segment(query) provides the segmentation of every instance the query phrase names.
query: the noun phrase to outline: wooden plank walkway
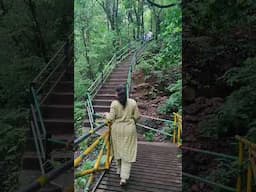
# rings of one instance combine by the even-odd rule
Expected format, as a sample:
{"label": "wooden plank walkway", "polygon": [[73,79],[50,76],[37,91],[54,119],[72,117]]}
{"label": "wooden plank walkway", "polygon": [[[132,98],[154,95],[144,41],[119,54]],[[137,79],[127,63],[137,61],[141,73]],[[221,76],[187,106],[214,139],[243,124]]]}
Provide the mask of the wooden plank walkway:
{"label": "wooden plank walkway", "polygon": [[126,186],[122,187],[119,185],[120,179],[119,175],[116,174],[116,169],[115,162],[113,162],[111,168],[104,176],[97,188],[95,192],[106,192],[110,191],[119,192],[182,192],[182,167],[181,156],[179,159],[178,154],[181,153],[177,146],[171,143],[142,142],[138,142],[138,148],[137,161],[133,165],[131,171],[131,175],[129,180]]}

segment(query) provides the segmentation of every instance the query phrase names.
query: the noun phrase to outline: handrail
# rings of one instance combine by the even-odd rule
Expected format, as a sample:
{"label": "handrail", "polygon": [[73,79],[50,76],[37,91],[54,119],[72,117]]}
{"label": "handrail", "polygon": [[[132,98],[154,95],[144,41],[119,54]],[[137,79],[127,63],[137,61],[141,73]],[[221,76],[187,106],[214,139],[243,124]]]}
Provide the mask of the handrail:
{"label": "handrail", "polygon": [[[45,66],[35,78],[34,77],[33,83],[37,83],[40,78],[47,69],[51,64],[57,57],[60,52],[65,48],[66,44],[66,42],[62,44],[62,45],[50,60],[48,62],[46,66],[45,64]],[[68,40],[69,42],[72,38],[74,34],[75,33],[71,33],[68,38]]]}
{"label": "handrail", "polygon": [[[42,115],[40,108],[40,104],[45,100],[60,80],[64,74],[68,65],[72,62],[72,57],[68,54],[72,54],[72,49],[73,49],[71,41],[73,36],[73,32],[69,37],[67,41],[60,48],[34,79],[30,86],[30,90],[32,98],[31,105],[31,127],[36,148],[38,159],[39,157],[39,162],[42,174],[44,174],[44,164],[46,160],[46,144],[47,140],[46,136],[47,134],[44,123]],[[48,90],[45,89],[45,85],[50,81],[53,76],[63,65],[63,70],[57,78],[57,80],[55,79],[55,83],[47,88]],[[39,95],[44,88],[44,96],[40,98]],[[55,60],[57,64],[53,66],[54,62]],[[59,60],[59,56],[62,55]]]}
{"label": "handrail", "polygon": [[135,50],[135,53],[133,55],[129,69],[128,76],[126,83],[126,93],[128,98],[130,96],[130,92],[132,80],[132,74],[134,70],[134,68],[137,63],[137,60],[138,56],[142,53],[140,53],[145,47],[146,43],[144,42],[142,46]]}
{"label": "handrail", "polygon": [[89,132],[90,133],[87,133],[82,136],[78,138],[74,141],[74,145],[77,145],[83,141],[96,132],[105,126],[106,126],[106,123],[103,123],[97,127]]}
{"label": "handrail", "polygon": [[[50,95],[49,94],[57,84],[61,78],[61,77],[65,74],[60,72],[66,71],[67,67],[68,66],[69,66],[72,60],[73,56],[73,51],[72,53],[73,47],[73,43],[71,42],[73,38],[73,32],[68,38],[66,42],[62,44],[60,48],[51,59],[33,80],[32,83],[35,89],[37,94],[40,94],[42,90],[43,91],[45,95]],[[58,70],[60,73],[57,78],[57,80],[54,76]],[[56,82],[54,83],[49,86],[48,87],[50,79],[51,80]],[[44,101],[45,97],[43,97]]]}
{"label": "handrail", "polygon": [[165,132],[157,129],[155,128],[150,127],[139,123],[136,124],[136,125],[146,129],[148,129],[162,134],[165,135],[172,137],[174,135]]}
{"label": "handrail", "polygon": [[[239,159],[239,164],[240,174],[237,179],[237,192],[241,192],[242,190],[242,186],[246,186],[246,191],[248,192],[252,192],[252,188],[253,174],[256,179],[256,144],[238,135],[235,136],[239,143],[239,155],[238,153]],[[246,164],[247,171],[247,175],[246,176],[242,175],[242,171],[243,165],[247,160],[249,163]],[[245,147],[248,152],[248,155],[246,160],[245,159],[245,155],[244,153]],[[242,178],[245,178],[246,180],[246,184],[243,184],[242,182]]]}
{"label": "handrail", "polygon": [[36,110],[37,114],[38,112],[38,120],[39,120],[42,131],[43,137],[46,137],[46,130],[44,125],[42,116],[39,104],[38,98],[35,91],[33,84],[30,89],[32,94],[32,99],[34,103],[32,104],[35,106]]}
{"label": "handrail", "polygon": [[[140,114],[141,117],[145,117],[146,118],[160,121],[164,122],[168,122],[169,123],[173,122],[173,121],[165,119],[154,117],[146,115],[144,115]],[[173,118],[173,117],[172,116],[172,118]]]}
{"label": "handrail", "polygon": [[189,151],[196,152],[204,154],[211,155],[217,157],[228,159],[233,160],[238,160],[238,157],[230,155],[222,154],[224,153],[219,153],[211,151],[201,149],[184,146],[179,147],[183,150],[187,150]]}
{"label": "handrail", "polygon": [[183,176],[191,178],[195,180],[199,180],[198,181],[206,183],[210,185],[218,188],[219,189],[223,189],[227,191],[234,192],[236,192],[236,189],[231,187],[226,186],[212,181],[210,181],[204,178],[193,175],[188,173],[182,172],[182,174]]}
{"label": "handrail", "polygon": [[56,178],[64,172],[72,167],[73,167],[73,159],[62,165],[55,169],[54,169],[48,173],[45,174],[41,176],[32,183],[19,191],[20,192],[33,192],[43,187],[47,184],[52,180]]}
{"label": "handrail", "polygon": [[[237,135],[237,136],[234,137],[238,140],[239,144],[239,152],[238,157],[233,156],[220,153],[213,152],[211,151],[182,146],[181,149],[200,153],[210,155],[217,157],[219,157],[239,162],[239,173],[237,177],[237,181],[236,186],[235,188],[226,186],[212,181],[207,180],[201,177],[197,176],[187,173],[182,172],[184,176],[203,182],[216,187],[220,189],[224,189],[228,191],[241,192],[243,191],[241,190],[246,190],[246,192],[252,192],[253,170],[253,166],[255,166],[255,162],[253,165],[253,158],[254,158],[255,161],[256,157],[256,153],[255,151],[254,157],[252,157],[252,150],[256,151],[256,146],[256,144],[252,142],[247,139]],[[248,152],[248,157],[245,161],[244,156],[244,151],[245,147]],[[246,166],[247,172],[246,177],[244,174],[244,166]],[[242,182],[245,178],[246,183],[242,183]],[[255,175],[253,176],[256,176],[256,172],[254,173]]]}
{"label": "handrail", "polygon": [[[86,99],[85,103],[87,107],[86,107],[90,123],[92,130],[94,127],[95,122],[94,119],[94,111],[93,107],[92,102],[93,97],[95,96],[101,85],[105,82],[112,71],[117,64],[122,60],[122,56],[130,52],[131,48],[131,45],[128,43],[111,57],[110,61],[104,66],[104,68],[101,73],[99,73],[95,80],[87,90],[86,95]],[[117,60],[117,55],[119,55],[118,58]]]}
{"label": "handrail", "polygon": [[[107,123],[109,129],[103,134],[96,139],[84,152],[74,159],[74,167],[76,168],[80,166],[83,160],[84,159],[97,147],[95,146],[101,145],[101,151],[100,149],[100,151],[93,167],[94,168],[89,168],[85,170],[80,171],[80,172],[75,174],[75,179],[76,179],[83,176],[91,174],[84,189],[85,191],[89,191],[91,186],[94,179],[94,173],[103,171],[103,172],[110,169],[110,165],[113,157],[111,153],[110,137],[111,131],[111,124]],[[106,158],[104,162],[104,166],[102,168],[101,161],[104,151],[106,151]],[[80,143],[82,141],[89,136],[91,135],[89,134],[84,135],[86,136],[82,136],[82,139],[79,139]],[[105,141],[101,144],[100,141],[101,141],[103,140]]]}

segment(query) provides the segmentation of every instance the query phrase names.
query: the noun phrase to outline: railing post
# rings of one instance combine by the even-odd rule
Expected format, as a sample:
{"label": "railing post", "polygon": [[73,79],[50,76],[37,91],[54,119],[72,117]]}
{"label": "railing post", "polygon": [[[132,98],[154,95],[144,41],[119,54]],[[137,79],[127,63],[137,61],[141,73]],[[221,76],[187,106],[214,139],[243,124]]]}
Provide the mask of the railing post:
{"label": "railing post", "polygon": [[[252,192],[252,167],[250,161],[247,168],[247,191],[245,192]],[[251,155],[252,151],[251,147],[249,145],[249,150],[248,148],[249,152],[249,155]]]}
{"label": "railing post", "polygon": [[242,174],[241,176],[242,172],[243,156],[244,155],[243,152],[243,144],[240,140],[239,142],[239,169],[240,169],[238,178],[237,179],[237,187],[236,191],[239,192],[241,192],[242,188]]}

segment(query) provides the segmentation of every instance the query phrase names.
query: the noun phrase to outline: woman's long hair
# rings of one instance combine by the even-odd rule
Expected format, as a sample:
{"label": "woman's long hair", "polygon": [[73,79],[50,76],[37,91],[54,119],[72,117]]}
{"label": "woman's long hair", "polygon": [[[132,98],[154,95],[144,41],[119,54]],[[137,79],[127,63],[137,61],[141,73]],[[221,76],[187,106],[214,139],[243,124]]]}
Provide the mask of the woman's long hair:
{"label": "woman's long hair", "polygon": [[117,99],[123,107],[124,109],[127,103],[126,87],[127,86],[122,85],[118,86],[116,89],[117,95]]}

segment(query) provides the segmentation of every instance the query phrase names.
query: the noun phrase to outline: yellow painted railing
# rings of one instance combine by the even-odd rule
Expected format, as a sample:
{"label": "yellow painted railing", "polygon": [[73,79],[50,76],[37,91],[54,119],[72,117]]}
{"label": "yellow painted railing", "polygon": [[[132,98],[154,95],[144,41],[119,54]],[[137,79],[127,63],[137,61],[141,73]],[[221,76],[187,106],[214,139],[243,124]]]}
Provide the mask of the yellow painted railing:
{"label": "yellow painted railing", "polygon": [[[236,136],[236,138],[239,142],[239,163],[241,171],[237,179],[237,184],[236,191],[238,192],[242,192],[242,190],[246,185],[246,192],[252,192],[253,178],[253,177],[256,178],[256,144],[251,142],[248,140],[242,137],[238,136]],[[243,171],[242,169],[243,165],[246,165],[247,173],[247,175],[245,176],[243,175]],[[242,181],[243,178],[245,178],[246,184],[243,184]]]}
{"label": "yellow painted railing", "polygon": [[[90,187],[93,182],[94,178],[94,173],[103,171],[108,170],[110,169],[110,165],[113,157],[112,154],[110,137],[111,131],[111,123],[108,123],[108,127],[109,127],[108,131],[107,131],[96,139],[83,153],[74,160],[74,167],[76,168],[80,166],[85,158],[98,146],[101,145],[101,141],[103,140],[103,145],[102,143],[101,149],[98,155],[94,165],[93,168],[87,169],[75,174],[75,178],[78,178],[90,174],[90,176],[87,183],[86,188],[89,189],[89,185]],[[104,152],[106,152],[106,159],[104,163],[104,166],[101,166],[101,162]]]}
{"label": "yellow painted railing", "polygon": [[177,113],[173,113],[174,117],[174,124],[173,139],[173,143],[178,144],[176,145],[181,146],[182,144],[182,137],[181,139],[182,133],[182,116]]}

